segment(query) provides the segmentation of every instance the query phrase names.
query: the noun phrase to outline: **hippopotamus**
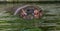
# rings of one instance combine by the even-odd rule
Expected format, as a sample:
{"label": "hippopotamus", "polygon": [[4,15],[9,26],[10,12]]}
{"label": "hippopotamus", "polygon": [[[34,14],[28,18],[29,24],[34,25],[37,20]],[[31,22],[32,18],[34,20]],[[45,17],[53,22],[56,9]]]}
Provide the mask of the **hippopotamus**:
{"label": "hippopotamus", "polygon": [[[43,12],[41,8],[35,5],[23,5],[25,6],[18,7],[16,8],[15,6],[15,10],[11,10],[11,13],[12,11],[14,16],[17,15],[20,17],[22,17],[24,19],[34,19],[34,18],[38,19],[43,15],[42,11]],[[14,9],[14,8],[13,7],[13,9]]]}

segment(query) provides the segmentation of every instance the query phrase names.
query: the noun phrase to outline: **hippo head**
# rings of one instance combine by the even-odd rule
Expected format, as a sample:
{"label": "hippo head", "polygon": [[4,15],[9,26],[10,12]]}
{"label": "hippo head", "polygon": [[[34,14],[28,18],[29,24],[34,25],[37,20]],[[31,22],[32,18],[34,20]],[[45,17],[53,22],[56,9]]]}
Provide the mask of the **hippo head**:
{"label": "hippo head", "polygon": [[[21,18],[22,17],[23,19],[33,19],[33,18],[39,18],[41,13],[42,14],[42,11],[40,12],[40,10],[39,7],[35,7],[35,6],[32,7],[32,6],[24,6],[24,7],[21,7],[17,9],[14,14],[15,15],[19,12],[21,14],[19,14]],[[23,9],[22,11],[21,9]],[[36,12],[36,13],[35,13]],[[36,14],[36,15],[35,14]]]}

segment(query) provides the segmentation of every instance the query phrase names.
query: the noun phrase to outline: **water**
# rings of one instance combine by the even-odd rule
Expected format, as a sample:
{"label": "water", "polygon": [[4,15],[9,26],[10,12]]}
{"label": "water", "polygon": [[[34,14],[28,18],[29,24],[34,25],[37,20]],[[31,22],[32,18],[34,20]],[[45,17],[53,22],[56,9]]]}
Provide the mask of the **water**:
{"label": "water", "polygon": [[[39,23],[40,20],[34,20],[28,21],[18,17],[18,16],[14,16],[9,13],[6,13],[5,8],[7,8],[11,7],[15,5],[20,5],[18,4],[0,4],[0,31],[14,31],[15,29],[15,31],[19,29],[29,27],[29,28],[34,27],[33,24],[37,24],[36,26],[39,26],[37,23]],[[48,11],[50,11],[45,13],[45,12],[44,13],[44,15],[41,19],[41,20],[46,21],[50,22],[49,23],[53,22],[51,23],[57,23],[60,22],[60,7],[59,9],[60,6],[55,4],[37,4],[38,7],[39,5],[40,9],[41,7],[43,11]],[[14,15],[16,15],[19,10],[20,9],[22,9],[20,8],[18,9],[16,10],[18,11],[15,11]],[[22,4],[21,2],[20,4]],[[56,25],[57,25],[58,24],[56,24]]]}

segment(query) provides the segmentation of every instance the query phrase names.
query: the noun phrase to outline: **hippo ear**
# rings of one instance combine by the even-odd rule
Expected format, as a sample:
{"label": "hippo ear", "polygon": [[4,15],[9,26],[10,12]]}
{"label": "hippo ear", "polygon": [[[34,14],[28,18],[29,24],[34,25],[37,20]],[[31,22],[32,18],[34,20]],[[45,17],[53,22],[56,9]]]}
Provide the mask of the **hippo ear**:
{"label": "hippo ear", "polygon": [[43,11],[40,7],[39,9],[39,17],[40,19],[43,15]]}

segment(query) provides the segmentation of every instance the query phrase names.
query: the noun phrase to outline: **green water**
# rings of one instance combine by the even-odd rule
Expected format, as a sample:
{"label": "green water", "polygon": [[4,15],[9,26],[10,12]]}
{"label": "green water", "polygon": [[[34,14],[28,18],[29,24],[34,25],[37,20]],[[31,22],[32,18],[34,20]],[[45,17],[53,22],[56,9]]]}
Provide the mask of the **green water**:
{"label": "green water", "polygon": [[[53,28],[53,30],[60,30],[59,24],[60,25],[60,5],[59,4],[36,4],[36,5],[38,5],[40,8],[42,8],[43,11],[44,11],[44,14],[42,18],[37,20],[37,19],[32,19],[32,20],[24,20],[24,19],[20,18],[18,16],[14,16],[9,13],[6,13],[6,10],[5,9],[12,7],[12,6],[19,5],[23,3],[19,3],[19,4],[0,4],[0,31],[21,31],[21,30],[26,29],[27,30],[27,29],[37,28],[40,27],[40,23],[49,23],[50,24],[50,23],[56,23],[57,26]],[[52,27],[51,28],[52,29]],[[35,3],[34,4],[35,4]],[[47,25],[48,26],[48,25]],[[46,27],[45,28],[46,28]],[[33,30],[32,31],[33,31]]]}

